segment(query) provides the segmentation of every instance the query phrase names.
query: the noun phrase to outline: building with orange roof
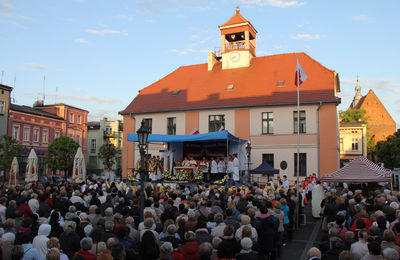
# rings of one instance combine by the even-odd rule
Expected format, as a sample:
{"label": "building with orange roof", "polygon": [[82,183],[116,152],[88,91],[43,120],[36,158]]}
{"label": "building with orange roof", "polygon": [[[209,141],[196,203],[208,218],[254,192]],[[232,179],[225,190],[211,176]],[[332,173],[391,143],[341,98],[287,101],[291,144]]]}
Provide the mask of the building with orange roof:
{"label": "building with orange roof", "polygon": [[[141,90],[128,106],[122,112],[124,123],[123,157],[122,164],[123,176],[127,176],[132,170],[139,157],[138,148],[132,143],[127,141],[128,133],[133,133],[137,131],[143,119],[154,134],[189,134],[196,128],[202,133],[217,131],[222,127],[238,137],[251,141],[251,158],[252,166],[257,167],[262,161],[266,161],[272,166],[279,169],[282,175],[287,175],[289,179],[295,179],[297,144],[297,88],[294,82],[297,58],[309,78],[300,86],[300,175],[305,176],[314,173],[325,175],[337,170],[339,164],[338,125],[338,112],[337,107],[341,100],[337,95],[340,90],[338,73],[325,67],[305,53],[292,53],[256,57],[256,30],[251,23],[242,16],[238,7],[236,13],[225,23],[219,26],[221,33],[221,50],[208,53],[208,63],[180,67],[166,76]],[[158,146],[149,146],[149,153],[157,154],[162,147]]]}

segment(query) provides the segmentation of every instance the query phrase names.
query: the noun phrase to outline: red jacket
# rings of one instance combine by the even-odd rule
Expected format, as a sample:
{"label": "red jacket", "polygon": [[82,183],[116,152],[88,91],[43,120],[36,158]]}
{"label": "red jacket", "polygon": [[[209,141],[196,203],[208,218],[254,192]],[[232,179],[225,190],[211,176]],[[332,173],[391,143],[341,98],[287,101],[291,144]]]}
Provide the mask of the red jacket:
{"label": "red jacket", "polygon": [[82,249],[80,250],[73,255],[75,256],[80,255],[84,256],[86,260],[96,260],[96,256],[89,252],[90,251],[82,250]]}
{"label": "red jacket", "polygon": [[368,230],[369,232],[369,229],[372,224],[372,223],[369,219],[360,217],[356,219],[353,223],[353,225],[352,225],[350,230],[354,232],[356,229],[356,224],[359,219],[362,219],[365,223],[367,232]]}
{"label": "red jacket", "polygon": [[180,247],[179,251],[181,252],[185,260],[196,260],[200,259],[199,250],[199,243],[198,243],[195,241],[190,241]]}

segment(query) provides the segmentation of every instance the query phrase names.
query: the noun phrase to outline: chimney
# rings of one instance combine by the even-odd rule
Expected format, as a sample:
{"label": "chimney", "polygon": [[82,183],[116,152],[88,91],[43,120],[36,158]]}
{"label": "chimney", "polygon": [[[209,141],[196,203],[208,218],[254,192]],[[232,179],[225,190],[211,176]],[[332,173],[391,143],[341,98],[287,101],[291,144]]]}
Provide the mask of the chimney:
{"label": "chimney", "polygon": [[208,54],[208,71],[212,71],[213,68],[215,64],[218,60],[216,55],[215,53],[210,51]]}
{"label": "chimney", "polygon": [[37,101],[36,99],[33,105],[33,108],[38,107],[43,107],[44,105],[44,100],[37,99]]}

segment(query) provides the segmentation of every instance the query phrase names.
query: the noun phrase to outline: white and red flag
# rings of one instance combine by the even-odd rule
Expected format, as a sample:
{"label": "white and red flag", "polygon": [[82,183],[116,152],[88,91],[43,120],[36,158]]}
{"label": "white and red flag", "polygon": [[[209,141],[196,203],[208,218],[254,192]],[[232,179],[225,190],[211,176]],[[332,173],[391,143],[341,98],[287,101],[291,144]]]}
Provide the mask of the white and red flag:
{"label": "white and red flag", "polygon": [[190,134],[191,135],[199,134],[199,129],[198,128],[194,128]]}
{"label": "white and red flag", "polygon": [[300,86],[308,77],[301,66],[298,59],[297,60],[296,73],[295,80],[295,84],[296,86]]}
{"label": "white and red flag", "polygon": [[225,130],[224,125],[221,125],[220,129],[218,130],[220,131],[224,131]]}

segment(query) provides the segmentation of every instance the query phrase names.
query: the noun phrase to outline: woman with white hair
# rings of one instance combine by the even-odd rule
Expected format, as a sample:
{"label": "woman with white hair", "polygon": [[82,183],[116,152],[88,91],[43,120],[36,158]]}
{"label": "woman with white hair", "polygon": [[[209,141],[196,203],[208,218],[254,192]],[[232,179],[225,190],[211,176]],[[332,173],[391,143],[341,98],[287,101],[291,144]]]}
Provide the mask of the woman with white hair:
{"label": "woman with white hair", "polygon": [[243,237],[242,236],[243,229],[246,225],[247,226],[251,228],[251,239],[256,242],[258,241],[258,235],[256,229],[250,224],[251,222],[251,218],[247,215],[243,215],[240,217],[241,225],[237,230],[235,234],[235,237],[237,241],[241,241]]}
{"label": "woman with white hair", "polygon": [[44,258],[45,260],[48,250],[47,246],[46,244],[49,239],[48,237],[51,231],[51,226],[48,224],[41,224],[38,231],[38,235],[34,238],[32,244],[34,246],[32,247],[37,249],[43,260]]}
{"label": "woman with white hair", "polygon": [[1,239],[2,257],[2,259],[11,259],[11,251],[14,245],[15,237],[16,236],[12,233],[10,232],[3,234],[3,235]]}
{"label": "woman with white hair", "polygon": [[241,248],[242,248],[240,252],[236,254],[236,259],[239,260],[254,260],[259,259],[259,255],[258,252],[252,250],[253,242],[251,238],[245,237],[240,242]]}

